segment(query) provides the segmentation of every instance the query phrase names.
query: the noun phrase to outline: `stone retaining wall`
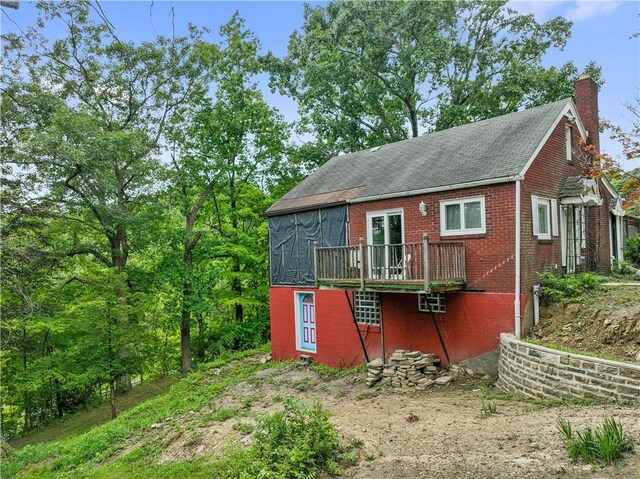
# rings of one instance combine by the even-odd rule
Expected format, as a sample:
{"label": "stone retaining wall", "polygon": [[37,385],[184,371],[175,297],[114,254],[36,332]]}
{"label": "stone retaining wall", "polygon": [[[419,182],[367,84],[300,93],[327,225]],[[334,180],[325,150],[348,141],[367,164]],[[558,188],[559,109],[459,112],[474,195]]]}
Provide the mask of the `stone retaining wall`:
{"label": "stone retaining wall", "polygon": [[517,339],[511,334],[501,334],[498,374],[498,386],[507,391],[520,396],[558,398],[583,397],[605,399],[630,400],[640,400],[640,365],[613,361],[569,353],[532,344]]}

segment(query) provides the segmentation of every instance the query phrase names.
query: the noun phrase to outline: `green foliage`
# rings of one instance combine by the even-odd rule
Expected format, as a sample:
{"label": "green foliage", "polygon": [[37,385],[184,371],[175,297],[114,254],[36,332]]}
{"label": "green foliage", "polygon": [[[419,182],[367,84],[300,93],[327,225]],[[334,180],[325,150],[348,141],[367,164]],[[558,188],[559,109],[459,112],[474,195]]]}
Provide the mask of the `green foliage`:
{"label": "green foliage", "polygon": [[[314,132],[317,142],[333,152],[352,151],[417,136],[422,128],[439,130],[568,97],[573,94],[573,81],[578,75],[577,68],[570,62],[558,67],[543,68],[542,57],[552,48],[562,49],[570,36],[570,23],[559,17],[540,24],[532,15],[523,15],[506,6],[506,1],[488,2],[477,0],[462,2],[359,1],[305,6],[303,27],[290,37],[287,57],[281,60],[269,54],[265,60],[272,73],[271,86],[282,93],[297,100],[303,130]],[[599,69],[590,63],[586,69],[595,78],[599,78]]]}
{"label": "green foliage", "polygon": [[253,437],[254,445],[248,450],[232,449],[224,460],[216,464],[214,477],[225,478],[287,479],[303,479],[316,477],[321,472],[336,474],[342,473],[337,461],[342,457],[336,430],[329,420],[329,414],[318,402],[304,403],[289,400],[284,403],[284,410],[260,419]]}
{"label": "green foliage", "polygon": [[[259,370],[268,366],[252,362],[238,361],[248,356],[265,352],[265,348],[233,354],[214,361],[179,381],[166,393],[123,413],[116,419],[93,429],[86,433],[63,441],[24,447],[16,452],[2,468],[3,477],[11,478],[29,466],[46,461],[43,471],[56,471],[56,477],[79,477],[78,470],[104,461],[123,448],[127,439],[135,434],[142,434],[153,424],[193,410],[197,410],[209,405],[229,387],[246,380]],[[220,368],[219,376],[207,370]],[[278,367],[278,363],[273,363],[268,367]]]}
{"label": "green foliage", "polygon": [[481,404],[481,408],[480,417],[483,419],[489,418],[490,416],[494,415],[498,412],[496,403],[492,402],[486,402],[483,400]]}
{"label": "green foliage", "polygon": [[640,235],[635,237],[630,237],[625,240],[624,247],[624,256],[626,260],[633,264],[635,267],[640,268]]}
{"label": "green foliage", "polygon": [[611,464],[621,457],[624,453],[633,450],[633,443],[630,437],[623,431],[621,423],[612,418],[605,418],[603,425],[594,429],[588,427],[583,431],[574,431],[568,420],[559,417],[556,427],[563,437],[567,450],[572,461],[577,462],[579,458],[584,462],[592,464],[598,462],[605,464]]}
{"label": "green foliage", "polygon": [[613,274],[625,275],[632,274],[635,270],[629,262],[623,259],[613,259],[612,270]]}
{"label": "green foliage", "polygon": [[588,291],[593,290],[599,287],[600,281],[598,276],[592,273],[582,273],[575,275],[558,276],[550,273],[546,273],[541,277],[542,291],[542,296],[546,301],[559,303],[580,301]]}

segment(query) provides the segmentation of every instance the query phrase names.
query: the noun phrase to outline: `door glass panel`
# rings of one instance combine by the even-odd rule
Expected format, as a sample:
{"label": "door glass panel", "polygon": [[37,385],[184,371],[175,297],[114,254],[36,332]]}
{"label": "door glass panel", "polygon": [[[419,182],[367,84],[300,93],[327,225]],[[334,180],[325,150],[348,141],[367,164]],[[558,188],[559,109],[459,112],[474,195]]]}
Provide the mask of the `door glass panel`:
{"label": "door glass panel", "polygon": [[372,244],[376,245],[380,245],[385,244],[385,225],[384,216],[377,216],[372,218]]}
{"label": "door glass panel", "polygon": [[460,204],[454,204],[445,206],[446,222],[446,230],[461,230],[461,225]]}
{"label": "door glass panel", "polygon": [[388,215],[389,227],[389,245],[399,245],[397,246],[389,246],[389,266],[391,269],[391,274],[395,275],[399,274],[398,270],[402,265],[402,223],[400,214]]}
{"label": "door glass panel", "polygon": [[481,204],[478,200],[477,202],[469,202],[464,204],[464,209],[465,229],[472,229],[476,228],[478,229],[482,227],[481,212]]}

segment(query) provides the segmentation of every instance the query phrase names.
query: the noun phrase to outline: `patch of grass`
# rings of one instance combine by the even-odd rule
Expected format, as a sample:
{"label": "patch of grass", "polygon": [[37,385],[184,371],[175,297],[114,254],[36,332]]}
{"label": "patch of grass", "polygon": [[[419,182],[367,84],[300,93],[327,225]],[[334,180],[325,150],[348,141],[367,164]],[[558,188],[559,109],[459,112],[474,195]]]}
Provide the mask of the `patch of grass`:
{"label": "patch of grass", "polygon": [[[24,471],[37,465],[39,472],[32,468],[27,477],[47,477],[50,471],[55,471],[55,477],[82,477],[98,464],[102,463],[124,448],[129,440],[134,437],[144,437],[145,432],[151,425],[193,410],[199,410],[219,396],[229,387],[244,381],[260,369],[281,367],[278,363],[261,364],[251,361],[240,361],[249,356],[265,352],[266,346],[257,350],[240,352],[215,361],[179,381],[166,393],[145,402],[130,410],[123,413],[116,419],[93,429],[84,434],[63,441],[44,444],[26,446],[12,455],[2,468],[2,478],[13,478],[20,471]],[[164,470],[157,469],[158,476],[130,476],[114,473],[111,477],[178,477],[176,476],[163,476]],[[220,369],[219,375],[207,374],[211,369]],[[117,466],[109,465],[110,470]]]}
{"label": "patch of grass", "polygon": [[480,418],[485,419],[487,418],[498,413],[497,407],[496,403],[492,402],[486,402],[483,400],[481,404]]}
{"label": "patch of grass", "polygon": [[[64,440],[83,433],[99,425],[109,422],[111,418],[111,409],[107,401],[90,408],[55,420],[44,427],[33,431],[23,436],[18,437],[10,441],[11,446],[18,449],[30,444],[38,444]],[[116,403],[119,413],[125,412],[142,403],[167,392],[180,378],[176,375],[162,377],[155,380],[147,381],[134,387],[131,391],[117,396]]]}
{"label": "patch of grass", "polygon": [[253,447],[246,449],[236,447],[229,450],[225,458],[214,465],[212,477],[223,478],[246,478],[261,477],[273,479],[281,479],[315,477],[320,473],[341,474],[342,470],[338,463],[343,454],[340,447],[336,430],[329,420],[329,414],[318,402],[306,403],[287,401],[283,411],[261,418],[256,428]]}
{"label": "patch of grass", "polygon": [[311,363],[310,368],[314,371],[320,376],[325,379],[333,379],[345,376],[352,374],[357,374],[361,373],[366,372],[367,368],[367,364],[363,363],[351,368],[334,368],[324,365],[317,363]]}
{"label": "patch of grass", "polygon": [[240,410],[236,408],[223,408],[216,411],[213,416],[213,420],[220,422],[224,422],[239,415],[240,414]]}
{"label": "patch of grass", "polygon": [[502,400],[507,401],[516,400],[520,400],[519,398],[515,398],[512,394],[506,393],[500,390],[493,385],[489,385],[487,386],[483,386],[481,389],[482,396],[487,400]]}
{"label": "patch of grass", "polygon": [[584,462],[593,464],[597,462],[604,464],[610,464],[618,460],[623,454],[633,449],[633,443],[630,437],[623,431],[621,423],[612,418],[605,418],[603,425],[594,429],[588,427],[582,431],[574,431],[569,421],[559,417],[556,426],[562,436],[570,457],[574,463],[580,459]]}
{"label": "patch of grass", "polygon": [[310,378],[303,378],[293,383],[292,386],[295,389],[299,392],[305,392],[313,388],[317,383],[316,379]]}
{"label": "patch of grass", "polygon": [[244,422],[238,422],[233,425],[233,430],[237,431],[244,435],[246,435],[250,434],[254,431],[254,427],[252,424]]}
{"label": "patch of grass", "polygon": [[601,353],[595,353],[587,351],[580,350],[573,348],[568,347],[551,342],[546,342],[530,338],[524,339],[524,341],[528,343],[572,354],[617,361],[620,361],[616,357],[609,355]]}

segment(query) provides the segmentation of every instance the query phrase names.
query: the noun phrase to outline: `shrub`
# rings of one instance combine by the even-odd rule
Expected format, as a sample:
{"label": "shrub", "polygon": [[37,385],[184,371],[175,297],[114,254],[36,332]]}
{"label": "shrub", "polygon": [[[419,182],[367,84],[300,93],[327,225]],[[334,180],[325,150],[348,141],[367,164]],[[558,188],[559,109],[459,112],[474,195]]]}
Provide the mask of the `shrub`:
{"label": "shrub", "polygon": [[237,449],[230,451],[224,460],[215,465],[214,477],[227,478],[288,479],[299,479],[315,477],[320,473],[340,474],[341,470],[337,462],[342,456],[337,433],[329,418],[329,413],[318,402],[304,403],[287,400],[283,411],[262,418],[258,422],[254,436],[254,444],[249,450]]}
{"label": "shrub", "polygon": [[624,260],[614,259],[613,263],[612,268],[613,273],[615,273],[623,275],[628,274],[632,274],[635,270],[630,263]]}
{"label": "shrub", "polygon": [[631,263],[636,267],[640,268],[640,236],[626,238],[624,245],[624,258]]}
{"label": "shrub", "polygon": [[605,464],[609,464],[621,457],[623,453],[633,449],[633,444],[631,439],[627,434],[623,432],[621,424],[612,418],[606,418],[601,428],[597,428],[593,429],[589,427],[582,431],[574,432],[570,423],[563,418],[559,418],[557,424],[557,428],[562,435],[571,459],[576,463],[580,458],[583,462],[592,463],[599,462]]}
{"label": "shrub", "polygon": [[600,282],[597,275],[590,273],[581,273],[577,275],[571,275],[561,276],[547,273],[542,276],[542,292],[543,298],[550,302],[563,302],[581,299],[586,291],[598,288]]}

